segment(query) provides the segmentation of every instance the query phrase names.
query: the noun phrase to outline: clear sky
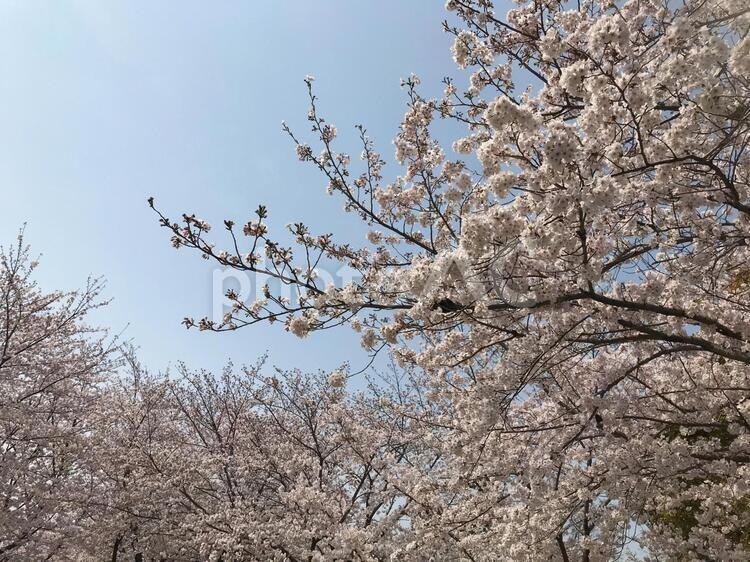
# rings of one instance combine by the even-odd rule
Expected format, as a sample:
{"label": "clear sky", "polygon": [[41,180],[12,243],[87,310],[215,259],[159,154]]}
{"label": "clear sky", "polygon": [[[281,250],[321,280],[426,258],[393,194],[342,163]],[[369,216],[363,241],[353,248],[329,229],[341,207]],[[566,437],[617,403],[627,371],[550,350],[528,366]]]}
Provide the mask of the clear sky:
{"label": "clear sky", "polygon": [[0,241],[7,246],[23,222],[28,223],[26,240],[42,258],[37,278],[44,289],[71,289],[83,285],[88,275],[107,278],[106,296],[115,300],[96,320],[134,340],[145,363],[155,370],[182,360],[195,367],[218,368],[230,358],[236,363],[250,362],[268,350],[271,362],[282,367],[333,368],[350,359],[354,369],[366,362],[354,334],[345,328],[299,340],[278,326],[256,326],[223,335],[184,330],[179,321],[186,315],[198,317],[210,313],[212,268],[196,254],[173,250],[145,200],[151,194],[170,216],[192,211],[216,225],[228,217],[241,224],[261,202],[269,206],[271,223],[281,230],[286,223],[302,220],[319,232],[339,232],[356,241],[363,233],[357,221],[340,213],[341,202],[325,194],[324,181],[314,170],[298,162],[280,124],[283,119],[304,135],[307,131],[304,75],[314,75],[322,113],[337,125],[349,152],[359,154],[351,125],[365,124],[387,159],[392,160],[391,141],[404,110],[405,97],[398,80],[414,71],[422,77],[426,93],[438,94],[442,76],[453,71],[449,48],[452,39],[442,31],[443,1],[361,1],[124,1],[74,0],[54,2],[5,0],[0,5]]}

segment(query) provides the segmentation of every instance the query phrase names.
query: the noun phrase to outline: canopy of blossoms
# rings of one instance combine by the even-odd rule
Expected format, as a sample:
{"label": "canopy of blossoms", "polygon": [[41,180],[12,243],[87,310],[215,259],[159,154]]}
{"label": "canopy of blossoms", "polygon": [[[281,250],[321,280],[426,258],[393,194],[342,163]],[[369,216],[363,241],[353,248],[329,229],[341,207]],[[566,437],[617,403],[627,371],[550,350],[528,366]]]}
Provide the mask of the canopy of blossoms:
{"label": "canopy of blossoms", "polygon": [[[744,0],[519,2],[505,15],[488,0],[448,0],[446,31],[454,36],[453,59],[469,83],[446,79],[441,99],[422,97],[416,76],[403,81],[408,106],[394,143],[399,176],[386,179],[386,162],[362,126],[359,160],[338,148],[337,129],[323,117],[308,76],[310,141],[284,124],[300,160],[319,169],[330,193],[362,221],[362,244],[357,247],[294,223],[291,247],[272,237],[266,208],[224,222],[224,242],[212,237],[210,224],[191,213],[174,222],[149,199],[176,248],[191,248],[219,265],[269,279],[259,300],[247,303],[230,290],[231,309],[221,321],[185,319],[186,326],[219,332],[277,320],[296,336],[348,324],[371,354],[390,354],[396,365],[387,382],[356,395],[347,391],[344,370],[311,378],[295,373],[265,378],[258,367],[217,378],[185,369],[177,382],[147,376],[132,362],[129,379],[109,387],[86,418],[94,454],[77,457],[75,475],[86,480],[90,494],[59,497],[89,552],[129,553],[155,560],[599,560],[624,559],[747,560],[750,555],[750,157],[750,8]],[[323,284],[318,269],[329,261],[357,270],[357,281],[339,287]],[[459,123],[465,132],[449,146],[432,135],[441,119]],[[7,534],[0,538],[0,556],[19,540]],[[280,284],[294,290],[294,299],[272,289]],[[90,510],[76,517],[74,496]],[[48,484],[29,483],[43,497]]]}
{"label": "canopy of blossoms", "polygon": [[[383,176],[384,161],[361,127],[361,163],[336,149],[336,128],[322,117],[308,77],[315,149],[285,126],[296,145],[298,158],[321,169],[332,192],[368,226],[368,243],[359,248],[337,244],[331,235],[314,236],[301,223],[291,227],[298,247],[284,248],[269,237],[265,208],[239,232],[230,220],[225,225],[234,243],[224,252],[207,239],[208,225],[190,215],[180,224],[161,216],[177,247],[192,247],[229,268],[267,275],[297,288],[297,300],[290,303],[268,291],[264,299],[248,304],[239,300],[221,324],[200,320],[201,329],[234,329],[263,320],[281,320],[298,336],[342,323],[362,332],[366,349],[391,352],[402,367],[425,372],[426,397],[392,408],[421,427],[413,439],[430,439],[441,468],[402,467],[413,500],[424,506],[410,528],[413,549],[430,548],[474,560],[491,551],[513,558],[607,559],[637,540],[655,553],[711,559],[743,559],[748,545],[748,379],[750,363],[748,137],[750,54],[750,9],[742,1],[658,2],[522,2],[503,15],[487,0],[450,0],[447,6],[461,25],[445,24],[454,37],[454,63],[470,72],[467,88],[447,79],[443,99],[423,99],[416,76],[404,81],[409,105],[394,144],[403,173],[389,182]],[[339,260],[360,271],[361,281],[339,288],[319,286],[314,266],[322,259]],[[435,119],[453,119],[465,125],[466,135],[445,147],[430,135]]]}

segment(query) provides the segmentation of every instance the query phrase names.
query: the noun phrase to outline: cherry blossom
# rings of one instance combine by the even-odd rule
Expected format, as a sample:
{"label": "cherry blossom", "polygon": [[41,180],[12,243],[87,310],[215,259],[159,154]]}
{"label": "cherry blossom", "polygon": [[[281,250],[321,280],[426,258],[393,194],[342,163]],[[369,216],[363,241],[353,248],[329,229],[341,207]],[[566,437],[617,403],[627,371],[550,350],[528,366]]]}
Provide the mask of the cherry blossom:
{"label": "cherry blossom", "polygon": [[0,503],[0,560],[28,560],[73,559],[89,512],[91,476],[80,465],[93,425],[90,413],[98,398],[97,386],[112,372],[111,348],[103,333],[85,326],[85,316],[99,305],[100,282],[91,279],[83,291],[69,293],[40,291],[31,277],[37,264],[30,259],[29,251],[20,235],[17,244],[0,252]]}
{"label": "cherry blossom", "polygon": [[[750,318],[748,151],[750,88],[748,76],[750,12],[742,0],[669,3],[652,0],[613,2],[519,2],[505,15],[488,0],[449,0],[446,31],[454,35],[453,60],[470,74],[463,89],[447,78],[442,99],[423,98],[416,76],[403,81],[408,107],[393,145],[401,174],[387,181],[382,158],[363,127],[359,127],[362,151],[358,164],[337,148],[335,129],[322,116],[309,78],[311,141],[285,127],[301,160],[322,172],[326,189],[363,221],[362,247],[336,243],[331,235],[313,235],[302,223],[289,227],[296,245],[282,248],[264,227],[241,238],[228,220],[229,250],[221,251],[207,237],[208,226],[191,214],[176,223],[157,210],[178,246],[192,248],[223,266],[279,280],[296,288],[296,301],[287,303],[269,291],[260,305],[237,302],[232,316],[219,326],[204,320],[201,328],[220,331],[283,318],[296,336],[346,323],[363,333],[362,345],[373,353],[387,352],[420,382],[398,400],[377,402],[396,419],[408,420],[408,441],[435,455],[433,464],[395,465],[388,470],[388,484],[407,491],[415,507],[396,557],[418,559],[425,551],[435,558],[600,560],[621,557],[639,546],[657,558],[743,560],[748,558],[748,509]],[[313,271],[320,260],[334,260],[358,271],[361,280],[347,288],[346,297],[321,285]],[[445,147],[430,132],[441,118],[463,125],[465,134]],[[242,258],[265,250],[267,265]]]}

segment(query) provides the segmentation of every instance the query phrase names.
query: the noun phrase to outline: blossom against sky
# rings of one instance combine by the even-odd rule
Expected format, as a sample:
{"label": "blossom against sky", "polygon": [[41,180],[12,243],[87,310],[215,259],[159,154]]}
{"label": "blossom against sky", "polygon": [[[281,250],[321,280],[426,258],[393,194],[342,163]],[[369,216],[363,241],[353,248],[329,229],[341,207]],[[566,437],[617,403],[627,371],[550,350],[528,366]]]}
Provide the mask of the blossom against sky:
{"label": "blossom against sky", "polygon": [[44,288],[76,288],[90,275],[107,278],[106,296],[115,298],[100,321],[135,342],[146,365],[159,369],[181,359],[197,367],[216,368],[230,357],[238,363],[250,362],[268,349],[272,364],[332,368],[349,359],[355,368],[365,364],[356,335],[345,329],[309,336],[315,343],[286,334],[281,325],[221,335],[187,331],[179,324],[184,315],[208,315],[211,301],[211,264],[197,267],[193,257],[174,252],[145,202],[148,196],[156,197],[161,207],[176,212],[193,208],[215,224],[228,217],[244,222],[260,202],[268,206],[274,226],[301,220],[320,232],[351,232],[355,241],[362,232],[354,219],[341,215],[338,201],[326,197],[321,177],[295,159],[294,147],[280,129],[283,119],[303,135],[307,132],[304,75],[314,75],[322,110],[338,127],[341,138],[356,152],[354,124],[363,123],[388,161],[392,160],[391,139],[404,110],[405,93],[399,89],[399,79],[414,71],[422,75],[425,93],[439,93],[442,75],[451,68],[450,39],[440,28],[445,13],[433,2],[232,2],[217,3],[78,0],[52,3],[11,1],[0,4],[0,182],[5,192],[0,210],[0,242],[8,246],[24,222],[33,253],[44,255],[37,277]]}

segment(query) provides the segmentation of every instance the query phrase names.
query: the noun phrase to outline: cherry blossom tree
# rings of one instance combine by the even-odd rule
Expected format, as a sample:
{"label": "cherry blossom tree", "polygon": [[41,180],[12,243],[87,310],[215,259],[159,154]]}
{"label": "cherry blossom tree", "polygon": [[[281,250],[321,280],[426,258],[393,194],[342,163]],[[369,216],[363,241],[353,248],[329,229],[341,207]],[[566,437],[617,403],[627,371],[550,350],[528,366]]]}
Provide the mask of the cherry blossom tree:
{"label": "cherry blossom tree", "polygon": [[30,560],[69,559],[75,550],[76,539],[88,519],[89,475],[81,467],[81,455],[91,428],[88,413],[96,399],[96,386],[110,370],[110,346],[106,344],[101,332],[87,328],[84,322],[86,315],[99,304],[100,283],[91,280],[83,291],[43,293],[31,279],[36,263],[30,260],[28,250],[20,236],[17,245],[0,253],[0,560]]}
{"label": "cherry blossom tree", "polygon": [[[279,319],[297,336],[344,323],[361,332],[365,349],[390,352],[403,367],[424,372],[423,386],[414,398],[381,407],[412,422],[412,436],[436,452],[436,464],[397,471],[390,485],[407,482],[422,509],[411,519],[407,551],[471,559],[506,558],[598,560],[619,557],[637,541],[656,557],[744,561],[750,548],[750,428],[748,424],[750,387],[750,194],[748,190],[750,91],[750,10],[743,0],[520,2],[503,16],[489,0],[448,0],[454,62],[469,74],[466,88],[447,78],[441,99],[422,97],[416,76],[403,81],[409,104],[394,144],[401,175],[386,181],[383,160],[362,126],[360,164],[336,146],[336,128],[321,116],[311,77],[306,80],[311,105],[308,117],[316,149],[285,125],[301,160],[321,170],[329,190],[363,221],[363,246],[337,243],[331,234],[314,235],[301,223],[289,227],[296,244],[288,248],[271,237],[264,206],[242,227],[225,220],[229,243],[224,251],[209,236],[210,225],[193,214],[176,223],[157,210],[176,247],[192,248],[221,265],[282,283],[297,291],[291,302],[267,287],[264,298],[249,304],[230,291],[233,307],[222,322],[185,320],[186,325],[219,332]],[[358,270],[360,279],[343,287],[323,287],[315,270],[329,259]],[[440,118],[463,124],[467,133],[447,147],[430,132]]]}
{"label": "cherry blossom tree", "polygon": [[43,293],[32,279],[36,267],[20,237],[17,246],[0,253],[0,423],[0,560],[222,561],[257,560],[385,559],[409,545],[408,530],[413,511],[422,509],[404,478],[394,476],[405,466],[426,468],[436,460],[435,451],[413,436],[408,420],[381,404],[396,404],[410,393],[402,391],[407,380],[360,395],[347,394],[344,370],[316,375],[277,371],[272,377],[262,375],[263,362],[236,371],[230,366],[218,376],[180,366],[174,376],[150,374],[138,361],[134,349],[117,345],[104,331],[87,327],[85,316],[100,305],[101,282],[91,281],[84,291]]}
{"label": "cherry blossom tree", "polygon": [[283,560],[386,560],[404,541],[405,523],[412,509],[408,491],[391,485],[386,475],[394,466],[425,461],[419,450],[403,440],[403,420],[372,407],[364,396],[346,397],[340,374],[310,376],[295,372],[261,376],[261,363],[235,372],[230,365],[220,376],[181,368],[175,378],[151,375],[133,360],[127,377],[114,380],[103,395],[97,420],[98,435],[88,458],[92,473],[99,475],[97,501],[102,510],[87,529],[89,538],[87,555],[93,559],[194,561]]}

